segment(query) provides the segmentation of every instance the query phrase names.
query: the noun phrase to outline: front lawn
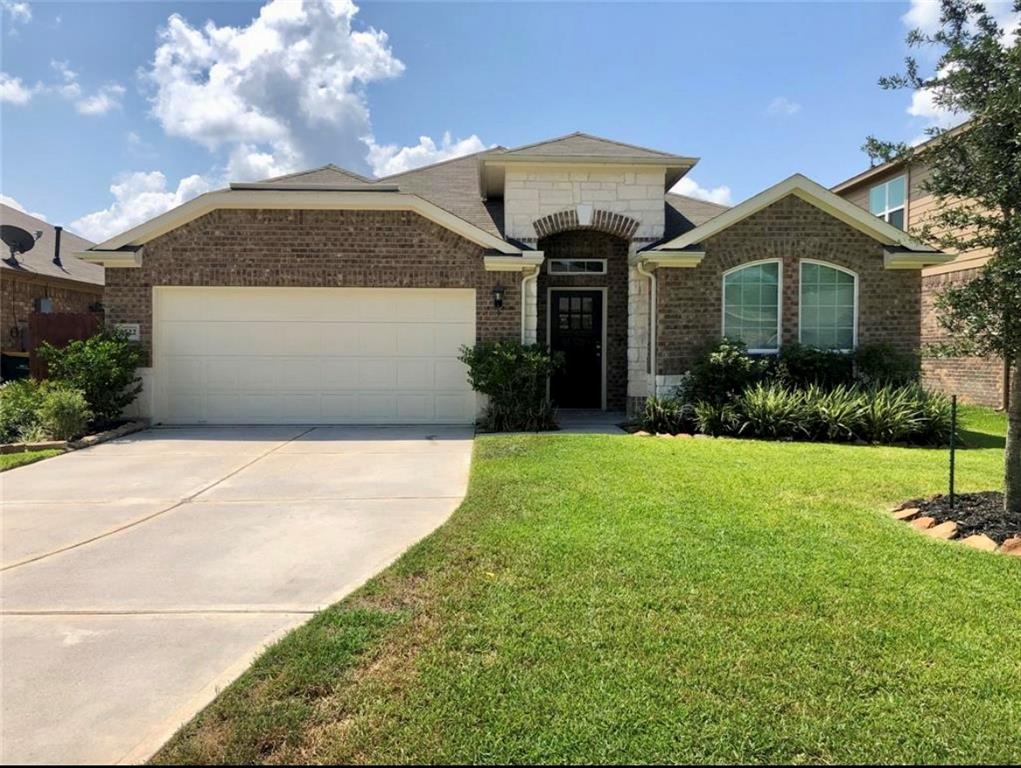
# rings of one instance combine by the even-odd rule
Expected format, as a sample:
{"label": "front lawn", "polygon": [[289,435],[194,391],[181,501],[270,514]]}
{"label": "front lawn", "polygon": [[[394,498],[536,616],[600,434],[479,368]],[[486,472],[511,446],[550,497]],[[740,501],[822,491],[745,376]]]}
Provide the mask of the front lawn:
{"label": "front lawn", "polygon": [[[946,451],[825,444],[588,435],[479,437],[468,498],[448,523],[367,586],[279,642],[164,748],[158,762],[487,762],[1020,762],[1021,746],[1021,560],[928,539],[884,513],[892,503],[945,490]],[[972,408],[966,412],[971,448],[958,454],[958,488],[963,491],[1001,487],[1004,419]]]}
{"label": "front lawn", "polygon": [[64,450],[58,449],[40,450],[6,454],[0,454],[0,472],[6,471],[21,466],[54,456],[61,454]]}

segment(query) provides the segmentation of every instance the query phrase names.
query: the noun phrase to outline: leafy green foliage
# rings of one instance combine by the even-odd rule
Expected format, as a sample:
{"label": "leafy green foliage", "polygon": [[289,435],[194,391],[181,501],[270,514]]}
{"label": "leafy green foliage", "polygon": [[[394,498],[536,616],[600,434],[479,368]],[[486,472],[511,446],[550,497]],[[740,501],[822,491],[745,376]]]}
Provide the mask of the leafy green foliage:
{"label": "leafy green foliage", "polygon": [[472,347],[463,347],[459,359],[467,365],[469,382],[474,390],[487,396],[488,402],[480,423],[483,429],[490,431],[543,431],[557,428],[555,409],[547,394],[548,377],[563,364],[561,354],[551,355],[544,347],[505,341],[479,343]]}
{"label": "leafy green foliage", "polygon": [[741,416],[734,404],[729,402],[717,403],[709,401],[698,401],[693,405],[698,431],[715,437],[725,435],[734,434],[739,430],[741,423]]}
{"label": "leafy green foliage", "polygon": [[8,443],[17,441],[27,432],[39,424],[38,410],[44,395],[45,389],[38,381],[30,379],[21,379],[0,384],[0,442]]}
{"label": "leafy green foliage", "polygon": [[653,433],[676,434],[691,431],[694,427],[694,409],[692,405],[677,397],[651,397],[646,400],[639,422],[643,429]]}
{"label": "leafy green foliage", "polygon": [[66,440],[78,437],[84,434],[92,417],[92,413],[81,390],[66,388],[49,388],[44,395],[38,409],[39,424],[44,432],[51,438],[57,440]]}
{"label": "leafy green foliage", "polygon": [[73,341],[60,349],[45,343],[39,350],[40,357],[48,364],[50,378],[82,391],[96,421],[101,424],[118,419],[126,406],[133,402],[142,389],[141,380],[135,373],[142,360],[142,352],[137,343],[130,341],[125,333],[112,329],[105,329],[87,339]]}
{"label": "leafy green foliage", "polygon": [[795,387],[804,387],[815,384],[827,388],[850,382],[854,376],[854,355],[832,350],[824,350],[801,344],[789,344],[782,347],[769,377]]}
{"label": "leafy green foliage", "polygon": [[742,393],[735,401],[735,407],[739,415],[740,426],[735,432],[765,438],[788,438],[798,436],[809,436],[806,400],[804,391],[773,383],[768,384],[760,382]]}
{"label": "leafy green foliage", "polygon": [[701,401],[721,404],[738,395],[751,385],[765,378],[771,365],[767,359],[754,357],[748,354],[746,345],[741,342],[729,339],[724,339],[703,351],[697,358],[690,370],[690,381],[687,394],[692,401]]}
{"label": "leafy green foliage", "polygon": [[855,381],[870,386],[881,386],[885,385],[902,386],[917,383],[920,379],[920,357],[916,354],[901,350],[889,344],[873,344],[860,346],[854,353]]}

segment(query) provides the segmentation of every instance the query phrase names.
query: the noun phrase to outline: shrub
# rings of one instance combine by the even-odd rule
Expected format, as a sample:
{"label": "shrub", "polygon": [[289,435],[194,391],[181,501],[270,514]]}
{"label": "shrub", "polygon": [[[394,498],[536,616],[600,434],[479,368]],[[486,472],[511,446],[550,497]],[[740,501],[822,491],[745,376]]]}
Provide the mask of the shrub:
{"label": "shrub", "polygon": [[941,393],[935,392],[928,392],[916,385],[914,389],[916,393],[919,424],[915,432],[911,437],[913,441],[927,445],[944,445],[949,443],[952,421],[951,402],[949,397]]}
{"label": "shrub", "polygon": [[860,346],[854,356],[856,381],[871,386],[904,386],[918,382],[920,378],[920,357],[916,354],[902,351],[889,344],[873,344]]}
{"label": "shrub", "polygon": [[698,401],[693,406],[696,424],[699,432],[713,436],[730,435],[736,434],[741,424],[741,415],[732,403],[715,403],[708,401]]}
{"label": "shrub", "polygon": [[59,440],[66,440],[78,437],[84,433],[92,417],[92,413],[81,390],[66,388],[48,388],[43,397],[38,410],[39,425],[49,438]]}
{"label": "shrub", "polygon": [[690,371],[690,399],[719,405],[733,399],[750,386],[760,381],[766,376],[770,365],[767,360],[750,356],[742,342],[724,339],[715,345],[707,349],[698,356]]}
{"label": "shrub", "polygon": [[803,388],[813,385],[828,389],[844,384],[850,384],[854,377],[854,355],[833,350],[824,350],[799,344],[790,344],[782,347],[774,368],[771,377],[789,386]]}
{"label": "shrub", "polygon": [[740,415],[740,424],[739,433],[757,437],[777,439],[808,435],[804,391],[786,387],[778,382],[766,383],[760,382],[747,390],[736,400],[735,405]]}
{"label": "shrub", "polygon": [[39,420],[38,411],[45,390],[38,381],[30,379],[21,379],[4,383],[0,388],[0,442],[14,442],[21,439],[22,435],[38,425]]}
{"label": "shrub", "polygon": [[40,357],[48,364],[50,378],[82,392],[97,423],[103,423],[118,419],[126,406],[133,402],[141,390],[141,381],[136,375],[136,370],[142,361],[142,352],[137,344],[129,340],[125,333],[111,329],[105,329],[88,339],[72,341],[61,349],[45,343],[39,350]]}
{"label": "shrub", "polygon": [[874,443],[892,443],[907,440],[922,428],[918,406],[917,394],[919,390],[913,387],[901,387],[883,386],[865,391],[861,411],[861,423],[859,429],[859,438]]}
{"label": "shrub", "polygon": [[863,398],[862,392],[855,387],[841,384],[827,391],[817,386],[813,385],[806,389],[804,398],[805,408],[806,429],[813,439],[837,442],[854,440],[861,429]]}
{"label": "shrub", "polygon": [[540,431],[556,429],[555,409],[547,395],[548,377],[562,365],[562,355],[552,355],[543,347],[536,345],[525,345],[515,342],[481,342],[473,347],[462,347],[459,359],[467,365],[469,382],[474,390],[487,396],[488,402],[480,423],[483,428],[490,431]]}
{"label": "shrub", "polygon": [[640,426],[645,430],[650,432],[675,434],[690,431],[694,428],[695,423],[693,406],[676,397],[650,397],[646,399],[643,411],[639,419]]}

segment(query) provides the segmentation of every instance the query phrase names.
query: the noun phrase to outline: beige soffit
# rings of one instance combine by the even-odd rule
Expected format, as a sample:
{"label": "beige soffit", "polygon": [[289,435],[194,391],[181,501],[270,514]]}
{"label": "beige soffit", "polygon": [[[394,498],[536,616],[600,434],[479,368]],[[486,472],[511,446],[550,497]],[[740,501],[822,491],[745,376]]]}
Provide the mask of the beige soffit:
{"label": "beige soffit", "polygon": [[485,271],[521,271],[525,269],[541,267],[545,255],[541,252],[527,252],[517,256],[495,255],[488,255],[484,257]]}
{"label": "beige soffit", "polygon": [[[915,262],[925,265],[945,263],[951,257],[912,238],[906,233],[842,198],[801,174],[796,174],[713,218],[701,225],[671,240],[642,252],[642,261],[656,260],[663,251],[679,251],[700,245],[710,238],[789,195],[794,195],[883,244],[898,253],[910,252]],[[908,259],[899,258],[902,264]]]}
{"label": "beige soffit", "polygon": [[137,266],[141,260],[139,248],[149,241],[214,210],[223,209],[288,209],[323,210],[412,211],[448,229],[485,248],[507,255],[518,256],[522,253],[520,249],[420,197],[387,189],[378,191],[358,191],[334,189],[284,189],[264,187],[257,185],[239,185],[247,188],[214,191],[207,193],[76,255],[83,260],[115,266]]}

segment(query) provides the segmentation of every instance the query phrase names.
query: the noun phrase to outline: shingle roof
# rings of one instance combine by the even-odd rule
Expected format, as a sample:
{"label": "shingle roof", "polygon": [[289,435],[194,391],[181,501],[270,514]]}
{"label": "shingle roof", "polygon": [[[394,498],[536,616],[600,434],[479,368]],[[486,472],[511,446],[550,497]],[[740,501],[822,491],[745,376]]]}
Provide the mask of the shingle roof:
{"label": "shingle roof", "polygon": [[576,132],[565,136],[515,148],[505,152],[509,156],[521,155],[536,156],[564,156],[626,158],[659,158],[666,159],[679,157],[673,154],[607,139],[580,132]]}
{"label": "shingle roof", "polygon": [[0,204],[0,223],[14,225],[32,233],[39,230],[43,233],[32,250],[17,256],[16,263],[11,264],[6,246],[2,244],[3,252],[0,256],[0,269],[10,273],[62,279],[100,286],[104,285],[104,268],[100,265],[88,263],[75,258],[70,254],[90,248],[94,244],[66,230],[61,234],[61,267],[53,263],[55,235],[53,225],[9,206]]}
{"label": "shingle roof", "polygon": [[302,182],[302,183],[317,184],[372,185],[376,181],[334,165],[330,164],[322,167],[289,174],[264,180],[260,183],[267,184],[279,184]]}
{"label": "shingle roof", "polygon": [[685,233],[711,219],[727,210],[728,206],[718,204],[679,194],[668,193],[664,196],[666,209],[664,237],[669,239]]}

